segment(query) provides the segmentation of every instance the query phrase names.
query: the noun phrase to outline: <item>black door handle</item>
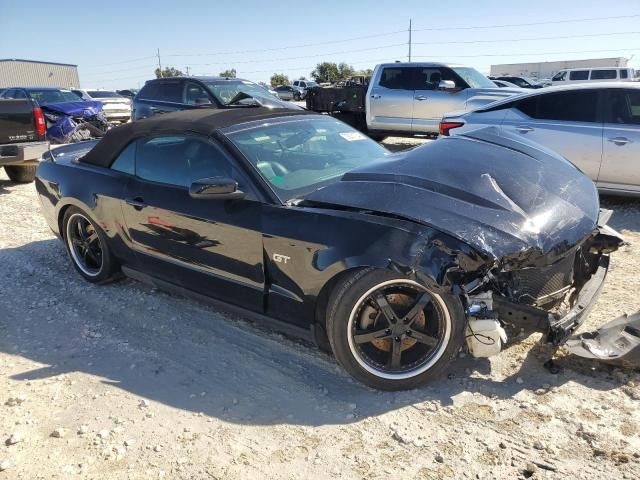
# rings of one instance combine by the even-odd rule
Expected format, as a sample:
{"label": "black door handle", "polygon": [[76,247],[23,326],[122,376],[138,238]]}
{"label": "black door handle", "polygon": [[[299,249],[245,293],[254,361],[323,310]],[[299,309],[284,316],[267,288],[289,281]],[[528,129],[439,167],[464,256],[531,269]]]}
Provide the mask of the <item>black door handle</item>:
{"label": "black door handle", "polygon": [[133,206],[133,208],[139,211],[146,207],[148,205],[146,205],[141,197],[134,197],[136,198],[127,199],[125,200],[128,205]]}

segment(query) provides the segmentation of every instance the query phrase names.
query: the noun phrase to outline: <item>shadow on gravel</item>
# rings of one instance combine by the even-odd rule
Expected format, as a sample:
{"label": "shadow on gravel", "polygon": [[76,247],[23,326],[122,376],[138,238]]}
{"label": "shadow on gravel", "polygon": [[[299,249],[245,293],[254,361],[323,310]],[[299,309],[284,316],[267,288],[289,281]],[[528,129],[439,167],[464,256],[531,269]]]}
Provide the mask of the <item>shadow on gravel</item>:
{"label": "shadow on gravel", "polygon": [[611,227],[620,231],[625,230],[637,232],[640,231],[640,217],[637,213],[640,208],[640,198],[634,197],[625,197],[601,195],[601,206],[604,208],[615,210],[609,223]]}
{"label": "shadow on gravel", "polygon": [[561,375],[551,375],[543,368],[544,354],[537,346],[527,354],[518,371],[503,381],[469,377],[472,370],[486,376],[490,371],[490,362],[484,359],[460,358],[450,366],[449,375],[424,388],[406,392],[378,392],[359,385],[339,370],[333,358],[320,352],[314,347],[259,328],[243,320],[221,315],[206,305],[156,291],[129,279],[103,287],[88,284],[75,273],[59,240],[48,240],[0,250],[0,263],[5,274],[0,299],[0,351],[47,365],[12,377],[16,381],[39,380],[66,373],[82,372],[102,378],[104,382],[143,398],[187,411],[198,412],[234,423],[256,425],[288,424],[305,425],[344,424],[429,400],[448,406],[456,395],[464,391],[477,392],[496,398],[511,397],[523,389],[536,389],[546,383],[556,386],[568,382],[582,383],[601,390],[615,389],[620,384],[600,373],[584,375],[567,368]]}
{"label": "shadow on gravel", "polygon": [[11,193],[9,192],[11,191],[7,188],[13,185],[14,185],[11,181],[0,178],[0,195],[7,194]]}

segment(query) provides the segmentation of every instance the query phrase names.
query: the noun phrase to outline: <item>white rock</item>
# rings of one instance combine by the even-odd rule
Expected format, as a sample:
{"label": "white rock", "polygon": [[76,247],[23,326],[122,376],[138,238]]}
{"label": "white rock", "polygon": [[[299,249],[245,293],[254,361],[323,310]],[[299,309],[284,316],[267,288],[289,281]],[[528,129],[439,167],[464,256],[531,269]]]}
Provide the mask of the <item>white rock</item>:
{"label": "white rock", "polygon": [[89,427],[86,425],[81,425],[78,430],[77,432],[79,435],[83,435],[89,432]]}
{"label": "white rock", "polygon": [[158,445],[154,446],[153,450],[156,452],[160,452],[162,450],[162,446],[161,445]]}
{"label": "white rock", "polygon": [[102,430],[98,432],[97,435],[99,438],[104,439],[108,438],[110,433],[108,430]]}
{"label": "white rock", "polygon": [[516,379],[516,383],[519,384],[523,384],[524,382],[524,381],[521,377],[517,377]]}
{"label": "white rock", "polygon": [[7,470],[13,466],[9,460],[5,459],[1,460],[0,461],[0,472]]}
{"label": "white rock", "polygon": [[65,437],[66,433],[67,433],[65,429],[61,427],[56,429],[51,433],[51,437],[57,438],[61,438]]}

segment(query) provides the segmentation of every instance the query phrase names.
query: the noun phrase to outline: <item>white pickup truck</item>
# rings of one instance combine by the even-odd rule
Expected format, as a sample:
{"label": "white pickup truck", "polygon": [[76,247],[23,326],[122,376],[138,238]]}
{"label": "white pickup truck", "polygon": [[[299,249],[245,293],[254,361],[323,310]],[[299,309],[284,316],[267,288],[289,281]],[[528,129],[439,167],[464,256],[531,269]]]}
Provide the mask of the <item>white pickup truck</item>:
{"label": "white pickup truck", "polygon": [[503,98],[521,93],[521,89],[499,88],[489,79],[473,68],[442,63],[391,63],[377,65],[368,83],[356,85],[348,83],[344,86],[312,89],[307,97],[307,109],[330,113],[366,132],[373,138],[380,138],[391,135],[400,136],[438,134],[440,121],[444,114],[454,111],[467,111]]}

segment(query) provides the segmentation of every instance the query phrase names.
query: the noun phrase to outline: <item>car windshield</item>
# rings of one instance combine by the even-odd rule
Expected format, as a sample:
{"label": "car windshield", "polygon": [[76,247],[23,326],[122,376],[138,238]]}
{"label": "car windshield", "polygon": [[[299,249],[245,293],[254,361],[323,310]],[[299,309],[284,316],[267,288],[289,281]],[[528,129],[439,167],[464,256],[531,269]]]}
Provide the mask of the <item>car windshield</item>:
{"label": "car windshield", "polygon": [[[217,99],[222,103],[226,105],[234,99],[241,92],[249,95],[253,97],[263,97],[268,96],[263,87],[250,81],[240,80],[222,80],[218,81],[206,81],[204,82],[209,88]],[[236,102],[242,104],[253,103],[251,99],[247,99]]]}
{"label": "car windshield", "polygon": [[386,159],[390,152],[367,136],[339,121],[330,117],[311,116],[303,118],[284,118],[226,134],[234,144],[255,167],[281,199],[285,202],[308,194],[325,185],[338,181],[343,174],[353,169]]}
{"label": "car windshield", "polygon": [[306,81],[307,88],[312,87],[316,87],[320,85],[316,82],[312,81]]}
{"label": "car windshield", "polygon": [[66,90],[62,90],[44,89],[40,90],[36,89],[29,89],[28,92],[31,97],[41,106],[45,106],[51,104],[70,102],[77,102],[81,100],[77,95],[70,91]]}
{"label": "car windshield", "polygon": [[453,70],[468,84],[470,88],[498,88],[494,83],[485,76],[473,68],[467,67],[454,67]]}
{"label": "car windshield", "polygon": [[93,98],[124,98],[119,94],[115,92],[109,91],[102,91],[98,90],[98,91],[89,90],[88,92],[87,90],[88,95]]}

